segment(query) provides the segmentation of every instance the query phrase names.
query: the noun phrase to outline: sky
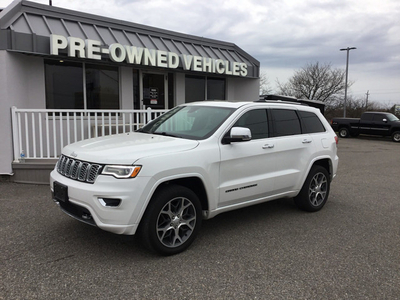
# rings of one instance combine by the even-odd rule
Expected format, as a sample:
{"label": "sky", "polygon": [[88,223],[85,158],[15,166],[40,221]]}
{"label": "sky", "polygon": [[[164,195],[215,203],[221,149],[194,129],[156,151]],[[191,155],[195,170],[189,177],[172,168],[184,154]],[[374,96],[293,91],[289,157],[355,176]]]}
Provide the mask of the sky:
{"label": "sky", "polygon": [[[349,52],[349,81],[354,82],[347,94],[357,99],[366,99],[368,91],[368,100],[386,105],[400,104],[400,1],[395,0],[235,0],[97,0],[52,0],[53,6],[90,13],[192,35],[234,43],[255,58],[260,61],[261,71],[268,79],[271,89],[275,90],[277,81],[284,83],[298,70],[310,63],[330,64],[333,69],[346,69],[346,51],[339,51],[343,48],[352,47],[358,48]],[[0,8],[10,5],[11,0],[0,0]],[[48,4],[50,0],[33,0],[33,2]]]}

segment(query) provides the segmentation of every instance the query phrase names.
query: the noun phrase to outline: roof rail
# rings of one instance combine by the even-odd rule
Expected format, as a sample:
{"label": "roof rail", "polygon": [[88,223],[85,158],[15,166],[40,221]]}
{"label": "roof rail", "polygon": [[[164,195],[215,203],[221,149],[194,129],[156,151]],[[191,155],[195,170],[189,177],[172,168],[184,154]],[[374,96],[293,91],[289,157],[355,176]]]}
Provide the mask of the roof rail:
{"label": "roof rail", "polygon": [[270,102],[279,101],[296,103],[306,105],[317,108],[321,111],[322,114],[324,114],[325,104],[324,102],[315,100],[303,99],[298,99],[294,97],[289,96],[275,95],[260,95],[260,99],[255,101],[256,102]]}
{"label": "roof rail", "polygon": [[260,100],[279,100],[284,101],[297,102],[297,98],[289,96],[276,95],[272,95],[271,94],[267,95],[260,95]]}

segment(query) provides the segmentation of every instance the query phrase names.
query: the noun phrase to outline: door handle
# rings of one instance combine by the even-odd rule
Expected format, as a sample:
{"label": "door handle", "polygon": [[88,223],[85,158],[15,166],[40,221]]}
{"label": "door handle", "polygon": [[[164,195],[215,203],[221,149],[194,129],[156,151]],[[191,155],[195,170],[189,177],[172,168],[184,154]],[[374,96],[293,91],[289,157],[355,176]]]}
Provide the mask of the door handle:
{"label": "door handle", "polygon": [[301,142],[304,144],[307,144],[312,142],[312,140],[310,139],[305,139]]}
{"label": "door handle", "polygon": [[266,149],[270,149],[274,148],[274,144],[266,144],[261,148]]}

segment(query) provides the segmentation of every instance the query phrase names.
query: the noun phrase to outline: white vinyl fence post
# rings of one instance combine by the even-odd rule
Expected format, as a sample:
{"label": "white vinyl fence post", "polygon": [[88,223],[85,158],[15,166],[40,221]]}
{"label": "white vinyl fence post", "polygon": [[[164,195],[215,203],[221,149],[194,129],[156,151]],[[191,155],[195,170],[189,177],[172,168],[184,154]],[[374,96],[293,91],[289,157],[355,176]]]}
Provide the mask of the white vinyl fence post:
{"label": "white vinyl fence post", "polygon": [[20,146],[19,140],[20,140],[19,136],[20,132],[20,128],[18,127],[17,116],[17,107],[13,106],[11,109],[12,128],[13,146],[13,150],[14,162],[18,162],[20,160],[18,160],[20,156],[21,151]]}

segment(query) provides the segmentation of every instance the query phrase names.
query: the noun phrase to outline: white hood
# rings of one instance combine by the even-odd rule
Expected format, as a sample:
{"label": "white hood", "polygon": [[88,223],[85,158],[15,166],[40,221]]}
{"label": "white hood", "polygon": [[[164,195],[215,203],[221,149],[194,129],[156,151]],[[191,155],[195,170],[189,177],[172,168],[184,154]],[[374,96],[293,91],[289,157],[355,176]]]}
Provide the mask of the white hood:
{"label": "white hood", "polygon": [[128,133],[108,136],[90,139],[71,144],[65,147],[62,152],[66,156],[75,158],[79,160],[102,164],[123,164],[128,165],[132,164],[140,158],[177,152],[186,151],[197,147],[199,141],[176,138],[165,136],[130,132],[132,133]]}

